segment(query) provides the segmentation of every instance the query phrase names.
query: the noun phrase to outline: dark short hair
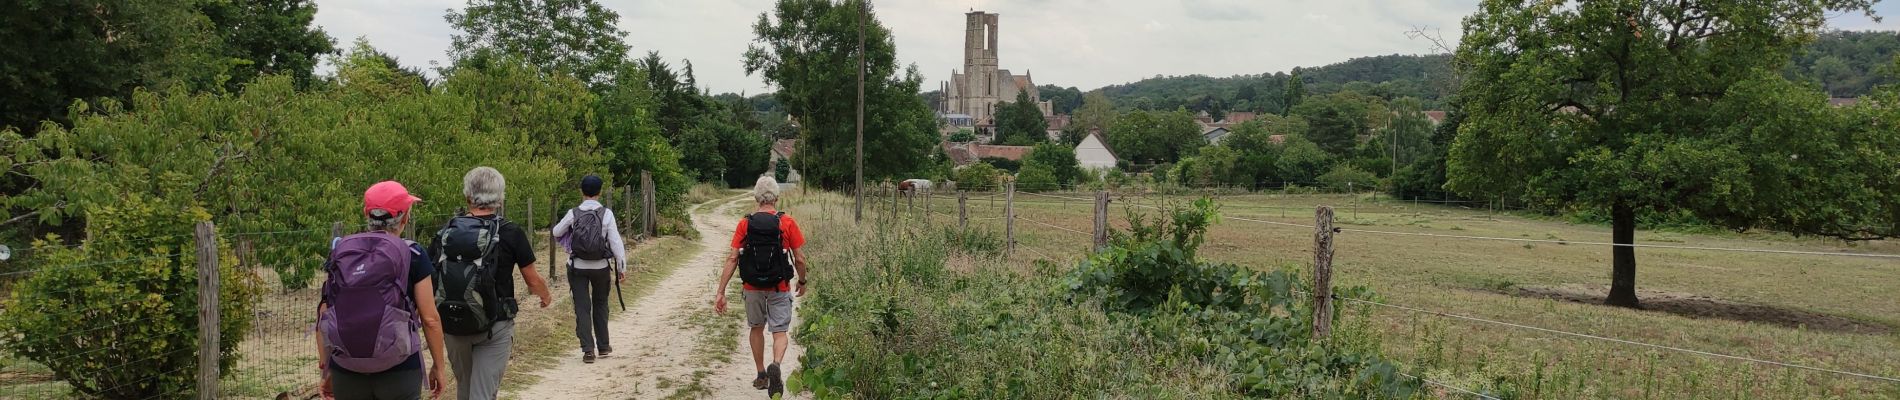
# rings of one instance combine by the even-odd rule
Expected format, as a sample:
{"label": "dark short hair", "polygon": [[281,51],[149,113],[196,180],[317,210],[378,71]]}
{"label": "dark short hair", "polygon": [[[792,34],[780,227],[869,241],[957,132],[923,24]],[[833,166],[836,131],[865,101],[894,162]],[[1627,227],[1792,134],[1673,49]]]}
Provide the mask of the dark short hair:
{"label": "dark short hair", "polygon": [[580,182],[580,186],[583,194],[586,196],[599,196],[602,190],[603,182],[601,178],[597,175],[589,174],[582,178]]}

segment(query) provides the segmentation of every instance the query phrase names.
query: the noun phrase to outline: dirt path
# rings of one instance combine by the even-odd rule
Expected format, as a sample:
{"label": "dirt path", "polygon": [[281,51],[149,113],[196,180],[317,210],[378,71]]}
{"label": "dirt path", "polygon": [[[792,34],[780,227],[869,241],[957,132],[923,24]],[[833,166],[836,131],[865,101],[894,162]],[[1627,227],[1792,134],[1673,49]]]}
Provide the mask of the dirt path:
{"label": "dirt path", "polygon": [[[538,384],[510,395],[514,398],[530,400],[575,399],[606,399],[713,398],[720,399],[765,398],[764,392],[751,388],[752,366],[744,335],[742,302],[735,296],[728,297],[734,308],[724,315],[711,312],[712,291],[738,218],[731,216],[734,209],[751,205],[737,197],[705,203],[714,206],[710,211],[699,205],[688,211],[701,237],[699,251],[626,312],[615,315],[610,327],[616,352],[594,364],[583,364],[577,355],[560,360],[557,365],[536,373],[541,379]],[[800,347],[795,346],[787,351],[787,372],[795,369]],[[570,335],[545,340],[572,340]]]}

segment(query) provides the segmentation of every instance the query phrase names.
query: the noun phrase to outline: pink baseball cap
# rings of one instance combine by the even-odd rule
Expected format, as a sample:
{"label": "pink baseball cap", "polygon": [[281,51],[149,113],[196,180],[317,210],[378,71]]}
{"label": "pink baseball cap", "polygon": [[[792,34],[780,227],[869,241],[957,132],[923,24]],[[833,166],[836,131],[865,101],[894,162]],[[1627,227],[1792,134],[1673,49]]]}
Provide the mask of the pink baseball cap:
{"label": "pink baseball cap", "polygon": [[364,212],[366,216],[372,210],[381,209],[393,214],[401,214],[408,213],[415,202],[422,201],[419,197],[414,196],[401,184],[395,181],[385,181],[374,184],[364,194]]}

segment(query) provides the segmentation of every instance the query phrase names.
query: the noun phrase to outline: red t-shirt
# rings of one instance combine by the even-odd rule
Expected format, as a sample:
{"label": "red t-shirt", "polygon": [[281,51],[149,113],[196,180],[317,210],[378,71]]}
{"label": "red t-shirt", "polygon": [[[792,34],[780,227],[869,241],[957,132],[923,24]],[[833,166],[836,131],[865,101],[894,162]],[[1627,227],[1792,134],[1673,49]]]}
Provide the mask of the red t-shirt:
{"label": "red t-shirt", "polygon": [[[780,228],[784,248],[796,251],[801,248],[805,240],[795,220],[789,215],[780,216]],[[743,248],[745,238],[748,228],[748,219],[742,219],[737,226],[736,232],[733,236],[731,247],[735,249]],[[780,282],[777,288],[766,288],[758,287],[748,284],[743,285],[745,290],[767,290],[784,292],[791,290],[791,281]]]}

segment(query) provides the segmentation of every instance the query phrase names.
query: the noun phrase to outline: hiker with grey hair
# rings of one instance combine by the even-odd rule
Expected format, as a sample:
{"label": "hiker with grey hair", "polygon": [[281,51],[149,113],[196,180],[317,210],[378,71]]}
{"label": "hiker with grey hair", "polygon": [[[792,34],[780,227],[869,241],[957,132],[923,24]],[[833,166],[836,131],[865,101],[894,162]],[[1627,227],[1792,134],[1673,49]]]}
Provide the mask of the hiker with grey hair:
{"label": "hiker with grey hair", "polygon": [[[739,222],[731,244],[734,250],[726,260],[719,280],[714,303],[715,312],[724,313],[727,307],[726,293],[728,284],[737,269],[743,282],[746,319],[750,328],[750,344],[757,374],[752,386],[767,391],[770,397],[783,393],[783,372],[780,367],[790,343],[788,334],[793,316],[793,299],[806,293],[807,262],[802,248],[805,240],[794,219],[775,208],[782,192],[778,182],[769,175],[757,179],[752,195],[757,203],[756,211]],[[769,366],[764,362],[765,333],[769,330],[772,334],[774,355]]]}
{"label": "hiker with grey hair", "polygon": [[[396,181],[384,181],[371,186],[365,193],[363,210],[369,231],[335,239],[324,267],[326,272],[318,307],[318,367],[322,377],[318,394],[325,399],[404,400],[420,399],[420,389],[429,388],[432,399],[439,397],[443,391],[445,355],[442,325],[433,297],[432,264],[420,245],[401,239],[402,232],[410,225],[413,204],[421,200]],[[422,347],[426,348],[432,358],[426,377],[423,370]]]}
{"label": "hiker with grey hair", "polygon": [[499,171],[485,166],[472,169],[464,177],[463,194],[467,202],[467,213],[456,217],[436,235],[430,251],[437,256],[436,301],[443,321],[449,360],[456,380],[458,400],[489,400],[497,397],[501,379],[510,360],[514,338],[514,319],[520,308],[515,296],[514,277],[517,269],[542,308],[548,307],[552,300],[546,281],[535,269],[535,254],[524,229],[496,214],[505,200],[505,179]]}
{"label": "hiker with grey hair", "polygon": [[583,363],[593,364],[597,357],[607,357],[613,352],[608,333],[608,296],[615,286],[626,279],[626,264],[625,243],[618,230],[614,212],[599,202],[604,182],[599,176],[589,174],[581,179],[580,186],[583,201],[576,208],[569,210],[552,229],[552,233],[567,250],[569,255],[568,273],[575,314],[575,333],[581,344]]}

